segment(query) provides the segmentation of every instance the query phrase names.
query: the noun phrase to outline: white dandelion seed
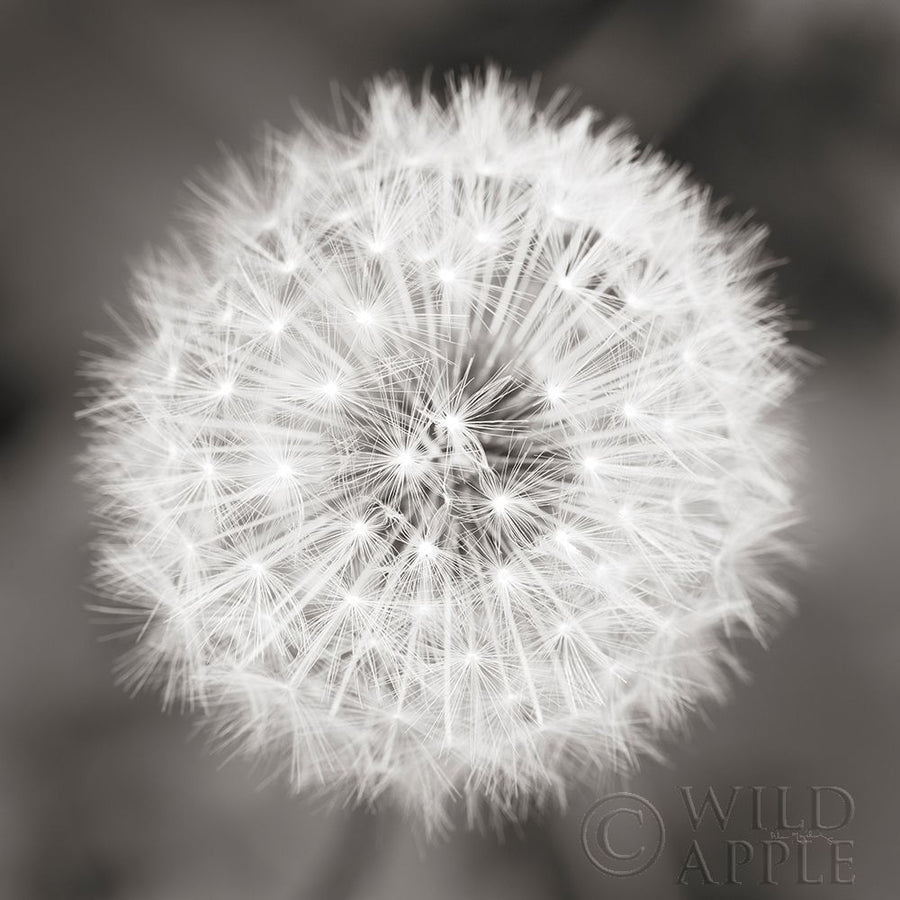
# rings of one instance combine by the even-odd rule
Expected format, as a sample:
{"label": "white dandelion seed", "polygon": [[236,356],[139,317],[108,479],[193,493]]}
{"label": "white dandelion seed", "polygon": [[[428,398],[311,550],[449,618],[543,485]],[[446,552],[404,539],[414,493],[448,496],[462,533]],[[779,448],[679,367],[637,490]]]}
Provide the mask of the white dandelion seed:
{"label": "white dandelion seed", "polygon": [[720,697],[731,656],[723,639],[740,626],[756,635],[787,601],[768,564],[791,550],[783,534],[794,513],[784,468],[792,440],[772,416],[795,385],[785,321],[759,279],[760,232],[725,225],[711,212],[705,193],[616,127],[599,128],[591,111],[567,120],[492,71],[457,84],[445,106],[390,79],[376,83],[354,132],[333,133],[319,126],[269,140],[255,175],[237,168],[198,214],[198,232],[144,267],[134,289],[141,320],[125,348],[94,363],[87,476],[100,492],[99,583],[134,627],[135,644],[122,665],[125,679],[202,707],[223,738],[282,764],[295,787],[348,784],[361,800],[389,794],[436,826],[453,797],[514,817],[532,802],[561,793],[569,777],[627,766],[703,698]]}

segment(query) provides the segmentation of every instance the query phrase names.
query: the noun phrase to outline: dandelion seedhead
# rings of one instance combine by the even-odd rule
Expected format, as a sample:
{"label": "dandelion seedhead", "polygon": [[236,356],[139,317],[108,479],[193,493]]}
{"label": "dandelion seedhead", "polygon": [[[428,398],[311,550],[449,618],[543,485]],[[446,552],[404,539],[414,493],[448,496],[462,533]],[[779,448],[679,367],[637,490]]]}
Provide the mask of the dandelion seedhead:
{"label": "dandelion seedhead", "polygon": [[389,79],[375,83],[354,125],[337,132],[307,121],[299,134],[270,136],[254,169],[232,163],[221,187],[201,194],[191,232],[141,268],[134,291],[139,320],[117,346],[94,361],[87,475],[100,494],[99,585],[137,639],[121,666],[124,679],[202,708],[219,737],[285,769],[295,787],[348,785],[362,800],[388,794],[436,825],[453,796],[508,816],[560,791],[569,778],[627,767],[702,699],[721,695],[739,631],[757,634],[788,600],[772,575],[771,562],[790,550],[783,531],[794,513],[784,465],[792,441],[772,417],[795,382],[784,320],[760,276],[760,231],[723,223],[703,191],[616,126],[599,127],[593,111],[566,117],[558,101],[541,110],[529,92],[492,71],[454,84],[445,103]]}

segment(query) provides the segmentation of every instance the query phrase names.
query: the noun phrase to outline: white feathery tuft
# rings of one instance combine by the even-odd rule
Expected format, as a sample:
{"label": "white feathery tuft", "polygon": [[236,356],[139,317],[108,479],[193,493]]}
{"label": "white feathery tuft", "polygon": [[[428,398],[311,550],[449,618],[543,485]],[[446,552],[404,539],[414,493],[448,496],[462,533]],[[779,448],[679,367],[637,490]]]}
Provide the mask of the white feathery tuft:
{"label": "white feathery tuft", "polygon": [[569,778],[629,767],[702,699],[721,696],[735,661],[730,638],[741,631],[759,635],[790,599],[773,574],[772,562],[791,554],[785,530],[795,515],[786,464],[794,442],[775,416],[796,382],[785,320],[761,278],[761,232],[722,223],[703,191],[616,126],[600,127],[589,109],[570,119],[490,69],[453,86],[446,106],[391,79],[376,82],[352,132],[337,133],[309,121],[298,135],[269,137],[254,170],[233,163],[223,185],[195,208],[196,228],[143,267],[133,288],[139,319],[121,344],[93,361],[86,476],[99,493],[99,585],[136,639],[121,672],[133,688],[154,684],[166,699],[201,706],[221,738],[276,763],[296,788],[346,785],[363,801],[386,794],[438,827],[452,798],[511,817],[563,789]]}

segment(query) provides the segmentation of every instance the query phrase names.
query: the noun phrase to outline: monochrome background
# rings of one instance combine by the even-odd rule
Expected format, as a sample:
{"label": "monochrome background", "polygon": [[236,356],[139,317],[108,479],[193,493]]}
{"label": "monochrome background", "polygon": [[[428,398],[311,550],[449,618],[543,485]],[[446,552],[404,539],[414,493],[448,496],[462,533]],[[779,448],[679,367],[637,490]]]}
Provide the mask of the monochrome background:
{"label": "monochrome background", "polygon": [[[900,734],[900,333],[900,2],[893,0],[114,0],[0,0],[0,900],[192,900],[645,898],[896,897]],[[244,764],[209,755],[188,717],[161,714],[155,697],[126,698],[114,685],[109,670],[117,653],[85,609],[91,524],[72,460],[82,446],[76,422],[79,355],[88,345],[86,333],[112,330],[107,308],[127,309],[129,266],[148,244],[161,241],[188,176],[220,158],[221,147],[248,152],[265,121],[289,129],[298,105],[328,116],[335,81],[356,93],[375,74],[397,69],[416,79],[493,60],[522,77],[540,73],[542,96],[571,84],[580,101],[629,120],[643,139],[686,164],[738,213],[770,225],[780,293],[799,325],[793,339],[819,356],[797,400],[807,447],[803,537],[810,563],[791,577],[800,610],[768,650],[746,648],[750,682],[736,685],[731,704],[697,719],[689,738],[669,743],[665,762],[648,762],[628,787],[656,802],[667,821],[668,847],[654,867],[638,878],[613,880],[594,869],[582,851],[580,825],[585,811],[610,785],[573,790],[569,810],[534,820],[505,836],[459,834],[434,848],[420,845],[413,830],[396,816],[329,810],[266,785]],[[854,796],[854,887],[800,887],[788,866],[780,887],[746,884],[715,889],[674,885],[691,837],[677,786],[791,785],[798,795],[815,785],[841,785]],[[729,839],[752,838],[746,821],[728,832]],[[724,872],[721,835],[711,864]]]}

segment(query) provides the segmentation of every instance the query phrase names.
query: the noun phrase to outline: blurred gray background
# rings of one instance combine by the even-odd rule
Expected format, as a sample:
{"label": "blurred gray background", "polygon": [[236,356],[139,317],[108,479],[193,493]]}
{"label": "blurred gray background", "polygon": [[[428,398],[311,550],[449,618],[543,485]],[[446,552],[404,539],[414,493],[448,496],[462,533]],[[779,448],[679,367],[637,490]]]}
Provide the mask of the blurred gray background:
{"label": "blurred gray background", "polygon": [[[900,606],[897,601],[900,546],[900,1],[890,0],[259,0],[0,0],[0,899],[197,900],[605,898],[895,898],[898,894]],[[649,763],[629,786],[658,804],[670,830],[667,848],[655,866],[639,878],[611,879],[592,867],[581,850],[580,817],[609,784],[578,790],[565,814],[547,814],[505,837],[459,835],[439,847],[424,847],[397,816],[331,811],[260,782],[244,765],[209,756],[184,717],[159,713],[155,697],[128,700],[113,685],[109,669],[117,652],[84,610],[90,525],[83,496],[73,482],[79,359],[87,331],[111,330],[104,305],[125,308],[129,265],[149,243],[160,241],[187,176],[219,159],[221,142],[240,152],[250,149],[263,121],[290,128],[295,103],[327,115],[335,79],[356,92],[369,76],[394,68],[415,77],[489,59],[525,77],[540,71],[544,94],[569,83],[582,101],[630,119],[641,137],[686,163],[732,205],[771,225],[781,295],[800,324],[795,341],[821,356],[798,398],[810,457],[804,495],[810,567],[793,577],[800,611],[768,651],[746,649],[752,681],[736,686],[732,703],[697,721],[689,739],[671,742],[665,763]],[[799,886],[791,863],[778,886],[759,886],[760,869],[749,866],[744,886],[675,886],[691,837],[677,786],[785,785],[801,793],[814,784],[843,786],[856,800],[856,818],[841,835],[854,840],[854,887]],[[810,849],[810,874],[822,871],[824,842]],[[751,838],[746,814],[726,837]],[[723,878],[724,853],[718,848],[709,865]]]}

